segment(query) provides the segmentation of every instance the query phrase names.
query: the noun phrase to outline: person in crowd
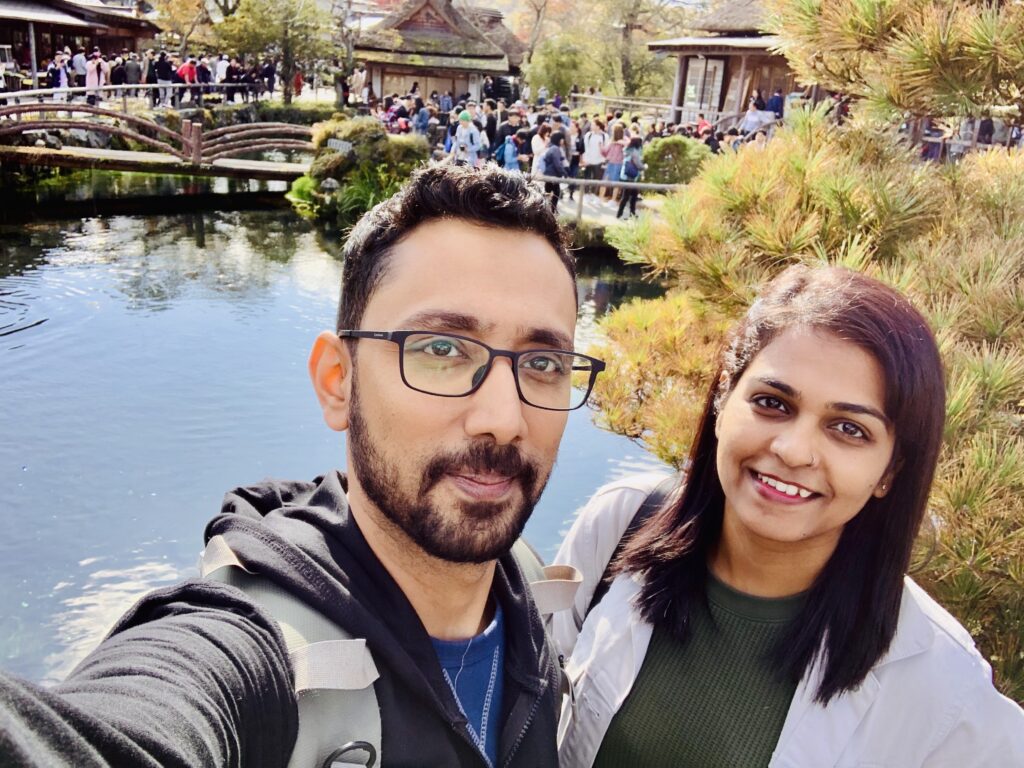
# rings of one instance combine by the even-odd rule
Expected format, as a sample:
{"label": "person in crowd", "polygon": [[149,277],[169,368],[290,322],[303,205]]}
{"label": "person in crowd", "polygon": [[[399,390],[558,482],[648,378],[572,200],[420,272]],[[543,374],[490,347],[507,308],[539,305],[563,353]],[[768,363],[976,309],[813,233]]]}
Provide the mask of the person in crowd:
{"label": "person in crowd", "polygon": [[540,124],[531,138],[531,174],[536,175],[543,174],[542,165],[544,155],[549,145],[549,138],[552,133],[552,129],[551,124],[545,121]]}
{"label": "person in crowd", "polygon": [[[178,66],[176,71],[181,84],[188,86],[188,90],[181,90],[178,94],[189,93],[190,103],[194,106],[198,100],[198,88],[196,87],[198,82],[197,68],[194,56],[189,56]],[[179,94],[179,101],[183,100]]]}
{"label": "person in crowd", "polygon": [[481,106],[480,118],[483,132],[487,140],[488,146],[496,151],[498,117],[497,112],[497,102],[492,98],[486,98]]}
{"label": "person in crowd", "polygon": [[[580,513],[555,559],[584,573],[573,611],[554,616],[554,631],[578,706],[564,705],[559,764],[566,768],[613,765],[790,766],[868,766],[992,768],[1024,764],[1024,712],[993,688],[990,669],[965,629],[906,575],[918,530],[924,517],[943,437],[945,410],[944,371],[936,343],[925,319],[901,293],[871,277],[842,268],[797,265],[770,281],[729,336],[711,384],[684,474],[678,480],[650,474],[614,482],[597,493]],[[636,515],[653,488],[657,496],[643,515]],[[610,588],[597,587],[610,562]]]}
{"label": "person in crowd", "polygon": [[748,103],[748,108],[739,125],[739,130],[742,136],[750,135],[760,129],[763,123],[759,109],[757,108],[755,99],[751,98]]}
{"label": "person in crowd", "polygon": [[721,154],[721,138],[722,134],[713,132],[712,129],[708,128],[704,132],[701,138],[704,144],[711,150],[712,154]]}
{"label": "person in crowd", "polygon": [[[566,136],[561,130],[551,132],[546,148],[540,158],[538,165],[540,172],[545,176],[563,178],[568,175],[567,168],[568,162],[565,155],[564,148]],[[545,192],[549,198],[552,212],[556,213],[561,194],[561,183],[545,181],[544,186]]]}
{"label": "person in crowd", "polygon": [[[642,156],[643,150],[643,140],[638,136],[632,136],[624,150],[622,167],[620,173],[620,180],[630,182],[640,182],[645,166]],[[622,188],[620,196],[620,200],[616,218],[622,218],[627,202],[629,206],[629,213],[631,217],[636,215],[636,207],[639,196],[639,190],[635,188]]]}
{"label": "person in crowd", "polygon": [[445,91],[445,93],[441,96],[439,105],[440,111],[447,114],[451,112],[454,107],[452,95],[450,91]]}
{"label": "person in crowd", "polygon": [[767,102],[766,109],[774,114],[777,119],[782,119],[784,115],[785,102],[783,97],[782,90],[777,88]]}
{"label": "person in crowd", "polygon": [[300,67],[296,64],[293,80],[293,92],[296,98],[300,97],[305,83],[302,71]]}
{"label": "person in crowd", "polygon": [[[149,49],[146,53],[144,64],[144,71],[143,82],[150,86],[157,85],[158,81],[157,74],[157,66],[158,59],[156,53],[153,49]],[[150,87],[147,91],[151,109],[155,109],[160,99],[160,89]]]}
{"label": "person in crowd", "polygon": [[506,139],[510,136],[515,136],[522,127],[522,120],[520,111],[516,108],[512,108],[508,112],[506,120],[498,125],[495,134],[495,142],[498,147],[504,147]]}
{"label": "person in crowd", "polygon": [[351,92],[360,104],[369,104],[368,93],[363,91],[367,86],[367,74],[364,63],[360,62],[356,67],[351,77]]}
{"label": "person in crowd", "polygon": [[457,126],[453,139],[451,153],[454,160],[457,164],[463,164],[475,167],[479,166],[482,147],[481,132],[477,126],[473,124],[471,116],[467,110],[463,110],[457,116]]}
{"label": "person in crowd", "polygon": [[[143,82],[143,68],[137,53],[131,52],[125,62],[125,83],[134,86]],[[137,96],[139,92],[135,89],[128,91],[128,96],[133,97]]]}
{"label": "person in crowd", "polygon": [[[272,97],[276,84],[277,69],[273,59],[267,58],[264,62],[260,71],[260,76],[265,86],[267,94]],[[347,99],[343,99],[342,104],[347,103]]]}
{"label": "person in crowd", "polygon": [[497,96],[494,81],[490,75],[486,75],[482,87],[482,95],[485,101],[488,99],[493,99]]}
{"label": "person in crowd", "polygon": [[[125,64],[123,58],[119,56],[114,59],[113,65],[110,70],[110,77],[109,84],[114,86],[121,85],[125,85],[127,81],[127,76]],[[114,93],[116,97],[121,94]]]}
{"label": "person in crowd", "polygon": [[211,68],[209,60],[205,56],[200,59],[196,65],[196,79],[199,94],[204,95],[210,93],[214,77],[213,69]]}
{"label": "person in crowd", "polygon": [[156,81],[159,86],[159,102],[160,106],[167,107],[173,106],[171,85],[172,85],[175,72],[170,59],[165,51],[161,51],[158,55],[155,63],[153,67]]}
{"label": "person in crowd", "polygon": [[754,89],[752,93],[751,100],[758,111],[762,111],[766,110],[766,103],[759,89]]}
{"label": "person in crowd", "polygon": [[[131,610],[64,682],[49,690],[0,674],[0,748],[8,765],[282,767],[292,765],[501,766],[512,768],[555,766],[560,672],[527,580],[516,543],[550,475],[569,410],[583,405],[603,364],[573,350],[577,308],[574,257],[542,194],[521,177],[490,167],[479,170],[438,163],[417,172],[398,194],[366,214],[346,239],[337,325],[314,340],[307,370],[327,427],[346,434],[347,472],[332,471],[312,481],[269,481],[229,492],[220,513],[207,527],[201,577],[155,591]],[[315,708],[333,693],[365,701],[364,688],[371,702],[338,718]],[[335,632],[343,628],[353,639],[306,645],[289,660],[296,633]],[[273,614],[283,604],[320,624],[286,628]],[[348,660],[347,669],[316,661]]]}
{"label": "person in crowd", "polygon": [[[569,178],[575,179],[579,177],[583,150],[584,150],[583,135],[578,121],[570,119],[568,133],[566,137],[566,151],[569,156],[568,161],[567,174]],[[576,187],[572,185],[567,185],[569,200],[575,200]]]}
{"label": "person in crowd", "polygon": [[229,102],[234,102],[237,94],[240,90],[243,72],[243,68],[236,57],[232,57],[228,62],[223,81],[225,85],[226,99]]}
{"label": "person in crowd", "polygon": [[[602,153],[606,162],[603,179],[613,181],[620,181],[624,152],[626,144],[624,124],[619,120],[613,123],[611,138],[603,147]],[[615,187],[604,187],[607,202],[613,202],[616,196]]]}
{"label": "person in crowd", "polygon": [[215,67],[215,77],[216,83],[220,84],[226,82],[228,70],[230,65],[230,61],[228,55],[223,53],[218,58]]}
{"label": "person in crowd", "polygon": [[71,68],[75,77],[75,86],[80,88],[86,86],[86,77],[88,72],[86,50],[82,47],[78,47],[71,61]]}
{"label": "person in crowd", "polygon": [[[581,162],[583,167],[584,177],[589,180],[597,180],[602,179],[605,159],[604,149],[608,141],[608,137],[604,129],[606,124],[600,117],[596,117],[592,120],[590,129],[584,137],[584,149]],[[596,195],[599,195],[596,187],[587,188]]]}
{"label": "person in crowd", "polygon": [[55,90],[53,101],[57,102],[70,100],[70,95],[67,91],[74,81],[74,75],[69,66],[66,55],[59,51],[55,56],[53,61],[48,69],[48,77],[49,87]]}
{"label": "person in crowd", "polygon": [[537,105],[541,107],[546,106],[549,96],[549,91],[546,85],[542,84],[539,88],[537,94]]}
{"label": "person in crowd", "polygon": [[421,97],[416,96],[414,107],[416,116],[414,126],[416,134],[427,136],[430,122],[430,111]]}
{"label": "person in crowd", "polygon": [[495,151],[493,156],[495,161],[499,166],[508,171],[520,172],[519,157],[519,148],[516,135],[510,133],[505,139],[501,145]]}
{"label": "person in crowd", "polygon": [[419,95],[419,86],[418,81],[414,81],[409,91],[409,94],[414,97]]}
{"label": "person in crowd", "polygon": [[733,151],[738,151],[743,139],[738,129],[733,127],[726,132],[724,139],[724,144]]}
{"label": "person in crowd", "polygon": [[90,89],[87,95],[87,102],[93,106],[102,100],[102,93],[100,89],[109,82],[110,67],[103,58],[99,49],[94,49],[87,65],[86,79],[85,86]]}

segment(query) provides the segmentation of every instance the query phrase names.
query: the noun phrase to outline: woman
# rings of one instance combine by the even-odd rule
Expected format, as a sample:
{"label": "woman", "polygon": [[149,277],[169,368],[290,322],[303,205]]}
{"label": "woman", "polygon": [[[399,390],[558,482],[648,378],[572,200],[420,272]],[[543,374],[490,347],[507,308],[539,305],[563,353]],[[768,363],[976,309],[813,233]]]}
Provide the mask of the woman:
{"label": "woman", "polygon": [[[578,178],[580,170],[582,154],[584,150],[583,136],[578,120],[572,119],[569,124],[569,134],[566,141],[569,157],[568,176],[574,179]],[[568,194],[569,200],[574,200],[575,186],[570,185],[568,188]]]}
{"label": "woman", "polygon": [[[611,141],[603,147],[602,153],[606,162],[603,180],[619,181],[622,168],[625,145],[625,130],[622,122],[616,122],[612,127]],[[615,195],[615,188],[606,186],[608,201],[614,200]]]}
{"label": "woman", "polygon": [[[541,157],[540,170],[545,176],[563,178],[568,175],[567,170],[568,162],[565,157],[563,149],[565,141],[565,134],[559,130],[550,134],[549,144]],[[550,196],[552,211],[556,213],[561,194],[560,183],[544,181],[545,192]]]}
{"label": "woman", "polygon": [[551,124],[543,121],[538,127],[536,132],[531,139],[531,153],[532,157],[531,166],[531,175],[536,175],[543,174],[542,165],[544,154],[548,147],[549,137],[552,132]]}
{"label": "woman", "polygon": [[[620,175],[620,180],[630,182],[639,182],[645,166],[642,158],[643,150],[643,141],[639,135],[634,135],[629,141],[625,150]],[[631,216],[635,216],[639,192],[638,188],[622,188],[616,219],[621,218],[628,202]]]}
{"label": "woman", "polygon": [[658,478],[636,478],[607,486],[583,509],[555,559],[585,573],[573,610],[586,621],[556,615],[554,631],[575,691],[562,710],[561,766],[767,766],[771,768],[995,766],[1024,765],[1024,712],[993,689],[990,670],[961,626],[905,575],[925,508],[942,440],[945,397],[941,359],[927,323],[900,293],[872,279],[843,269],[794,266],[770,283],[732,334],[711,387],[691,451],[685,487],[640,525],[617,556],[610,590],[591,607],[596,585],[629,521]]}

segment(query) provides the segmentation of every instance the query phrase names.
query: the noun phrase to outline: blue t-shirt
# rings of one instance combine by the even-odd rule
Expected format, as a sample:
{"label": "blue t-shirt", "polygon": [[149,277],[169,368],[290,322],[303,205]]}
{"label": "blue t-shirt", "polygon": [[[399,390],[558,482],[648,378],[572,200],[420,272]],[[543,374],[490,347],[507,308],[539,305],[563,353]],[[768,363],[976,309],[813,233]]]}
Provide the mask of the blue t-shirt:
{"label": "blue t-shirt", "polygon": [[483,633],[464,641],[447,641],[431,638],[447,680],[463,713],[467,717],[469,734],[491,766],[496,765],[499,733],[501,725],[505,641],[501,608],[498,604],[493,620]]}

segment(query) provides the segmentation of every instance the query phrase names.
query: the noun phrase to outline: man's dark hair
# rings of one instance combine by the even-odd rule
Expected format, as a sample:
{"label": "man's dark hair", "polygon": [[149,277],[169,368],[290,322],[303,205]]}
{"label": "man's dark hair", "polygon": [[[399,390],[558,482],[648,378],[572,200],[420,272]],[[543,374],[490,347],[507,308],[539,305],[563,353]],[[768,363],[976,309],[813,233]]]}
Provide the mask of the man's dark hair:
{"label": "man's dark hair", "polygon": [[[508,172],[490,164],[480,169],[444,163],[432,165],[415,172],[405,186],[391,198],[380,203],[362,217],[348,236],[343,252],[344,260],[342,287],[337,319],[337,329],[359,329],[368,302],[386,274],[392,248],[419,226],[430,221],[448,219],[460,220],[486,227],[529,232],[544,238],[556,252],[566,269],[570,280],[575,282],[575,262],[568,248],[568,238],[539,188],[529,184],[521,174]],[[487,259],[487,253],[480,253],[480,259]]]}

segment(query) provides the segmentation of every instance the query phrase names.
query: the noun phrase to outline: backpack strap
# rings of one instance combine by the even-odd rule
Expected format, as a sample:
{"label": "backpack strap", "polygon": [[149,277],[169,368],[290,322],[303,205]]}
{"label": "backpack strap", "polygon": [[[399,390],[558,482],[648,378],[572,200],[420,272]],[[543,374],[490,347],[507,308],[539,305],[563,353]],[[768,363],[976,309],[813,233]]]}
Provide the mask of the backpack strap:
{"label": "backpack strap", "polygon": [[679,476],[673,475],[660,482],[645,498],[637,509],[612,553],[585,612],[584,619],[598,605],[608,591],[615,575],[611,572],[612,566],[618,558],[628,543],[636,533],[653,514],[661,509],[667,500],[679,486],[680,480]]}
{"label": "backpack strap", "polygon": [[381,760],[381,725],[379,707],[373,683],[380,676],[364,638],[357,638],[272,581],[245,568],[219,534],[210,540],[200,559],[200,576],[232,585],[244,591],[252,600],[270,613],[278,623],[286,642],[295,676],[299,723],[298,735],[287,768],[349,768],[353,766],[371,768]]}
{"label": "backpack strap", "polygon": [[[238,587],[276,619],[285,639],[295,676],[295,688],[298,699],[299,731],[287,768],[346,768],[357,765],[371,768],[381,760],[381,722],[379,705],[373,685],[379,673],[364,638],[357,638],[294,595],[272,581],[246,568],[220,534],[210,539],[199,560],[199,575]],[[571,607],[583,576],[572,566],[544,566],[540,555],[521,537],[513,544],[512,553],[529,585],[541,617]],[[557,658],[549,637],[549,647]]]}

